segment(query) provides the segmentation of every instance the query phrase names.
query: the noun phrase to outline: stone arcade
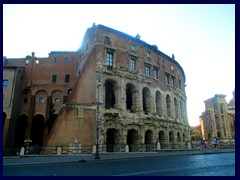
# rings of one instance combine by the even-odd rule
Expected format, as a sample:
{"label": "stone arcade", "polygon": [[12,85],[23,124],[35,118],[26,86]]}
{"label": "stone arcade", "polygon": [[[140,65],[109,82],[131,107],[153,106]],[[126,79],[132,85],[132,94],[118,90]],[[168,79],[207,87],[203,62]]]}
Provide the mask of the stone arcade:
{"label": "stone arcade", "polygon": [[[94,25],[86,31],[81,47],[75,52],[52,52],[50,57],[43,60],[39,59],[38,69],[42,66],[46,66],[46,61],[50,61],[55,62],[56,54],[61,54],[60,60],[65,61],[70,56],[75,58],[75,61],[68,70],[64,69],[65,64],[55,63],[48,64],[50,68],[48,71],[50,79],[46,80],[50,85],[44,87],[40,77],[35,77],[32,87],[21,86],[20,92],[27,92],[19,95],[22,102],[29,96],[36,100],[30,102],[33,103],[24,109],[19,107],[19,113],[13,119],[12,132],[19,133],[22,137],[35,136],[31,133],[31,128],[36,121],[44,123],[38,124],[38,128],[35,133],[41,134],[35,138],[39,143],[37,145],[45,147],[68,147],[70,143],[77,139],[82,152],[84,152],[84,147],[93,147],[96,143],[96,106],[91,102],[97,100],[97,86],[100,86],[99,92],[101,105],[99,111],[99,143],[101,152],[109,151],[113,152],[138,151],[155,151],[161,147],[161,149],[167,149],[171,148],[178,149],[187,148],[186,143],[189,139],[190,128],[188,123],[186,105],[187,100],[185,90],[185,75],[182,68],[176,60],[160,51],[156,45],[150,45],[140,39],[140,36],[133,37],[121,32],[102,25]],[[70,83],[67,88],[59,85],[57,89],[53,89],[59,83],[53,77],[61,76],[60,71],[56,74],[56,68],[63,69],[62,73],[70,74]],[[47,132],[45,124],[51,115],[54,119],[53,124]],[[54,109],[55,111],[51,114],[49,109],[51,102],[55,103]],[[31,108],[36,109],[40,102],[42,107],[37,110],[28,111],[27,108]],[[23,81],[31,74],[26,70]],[[101,76],[101,80],[99,85],[97,78],[98,72]],[[17,126],[19,119],[26,125]],[[11,142],[13,146],[22,145]],[[47,99],[48,101],[39,100],[40,98]],[[11,59],[8,59],[8,63],[11,63]],[[9,65],[4,65],[5,69]],[[6,117],[10,116],[6,113]]]}

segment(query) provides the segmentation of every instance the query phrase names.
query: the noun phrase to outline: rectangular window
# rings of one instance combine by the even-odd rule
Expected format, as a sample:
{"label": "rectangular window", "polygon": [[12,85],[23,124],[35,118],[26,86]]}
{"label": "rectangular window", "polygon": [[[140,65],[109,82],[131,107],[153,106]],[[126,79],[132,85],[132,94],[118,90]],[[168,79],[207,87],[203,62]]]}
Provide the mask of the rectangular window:
{"label": "rectangular window", "polygon": [[131,62],[130,67],[131,65],[131,70],[136,70],[136,59],[132,57],[131,60]]}
{"label": "rectangular window", "polygon": [[175,87],[176,86],[175,83],[175,78],[176,77],[172,76],[172,86]]}
{"label": "rectangular window", "polygon": [[150,76],[150,65],[146,64],[145,67],[145,72],[146,76]]}
{"label": "rectangular window", "polygon": [[105,36],[104,40],[104,44],[108,44],[111,45],[110,38],[106,36]]}
{"label": "rectangular window", "polygon": [[44,98],[39,98],[39,103],[44,103]]}
{"label": "rectangular window", "polygon": [[179,88],[182,89],[181,80],[179,80]]}
{"label": "rectangular window", "polygon": [[163,60],[162,59],[162,64],[165,65],[165,61]]}
{"label": "rectangular window", "polygon": [[169,74],[167,74],[165,75],[166,79],[166,84],[169,85],[170,83],[170,79]]}
{"label": "rectangular window", "polygon": [[72,60],[73,63],[77,62],[76,61],[75,57],[73,57]]}
{"label": "rectangular window", "polygon": [[58,75],[54,74],[52,76],[52,83],[56,83],[57,81],[57,76]]}
{"label": "rectangular window", "polygon": [[132,45],[132,50],[135,51],[136,51],[136,45]]}
{"label": "rectangular window", "polygon": [[157,79],[158,79],[158,69],[156,68],[154,68],[154,78]]}
{"label": "rectangular window", "polygon": [[54,63],[57,63],[58,60],[56,56],[54,59]]}
{"label": "rectangular window", "polygon": [[108,69],[112,70],[113,64],[113,52],[107,52],[107,69]]}
{"label": "rectangular window", "polygon": [[70,81],[70,74],[66,74],[65,77],[65,83],[69,83]]}
{"label": "rectangular window", "polygon": [[151,58],[151,53],[149,52],[147,52],[147,57],[150,58]]}
{"label": "rectangular window", "polygon": [[55,98],[54,100],[54,104],[59,104],[60,100],[59,98]]}
{"label": "rectangular window", "polygon": [[66,57],[64,61],[64,62],[68,62],[68,58]]}
{"label": "rectangular window", "polygon": [[8,86],[8,80],[3,80],[3,86]]}

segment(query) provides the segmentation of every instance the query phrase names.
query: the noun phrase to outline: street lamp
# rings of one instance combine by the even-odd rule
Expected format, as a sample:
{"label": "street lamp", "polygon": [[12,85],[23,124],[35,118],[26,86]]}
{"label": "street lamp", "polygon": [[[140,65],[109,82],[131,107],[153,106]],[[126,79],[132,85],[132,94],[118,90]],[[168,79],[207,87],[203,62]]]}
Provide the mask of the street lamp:
{"label": "street lamp", "polygon": [[26,155],[28,152],[29,142],[31,142],[33,141],[29,138],[28,137],[25,141],[24,139],[24,143],[26,143]]}
{"label": "street lamp", "polygon": [[97,76],[98,80],[97,87],[97,101],[93,101],[91,102],[97,105],[96,116],[96,146],[95,159],[100,159],[99,154],[99,105],[103,104],[99,101],[99,95],[101,83],[101,75],[99,71],[98,70]]}

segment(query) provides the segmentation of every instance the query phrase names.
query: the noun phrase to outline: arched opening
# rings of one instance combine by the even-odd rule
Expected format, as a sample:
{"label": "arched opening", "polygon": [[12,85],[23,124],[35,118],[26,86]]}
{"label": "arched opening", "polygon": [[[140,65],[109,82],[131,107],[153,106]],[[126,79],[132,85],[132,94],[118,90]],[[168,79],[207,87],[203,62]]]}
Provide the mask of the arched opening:
{"label": "arched opening", "polygon": [[72,89],[69,89],[67,93],[67,95],[71,95],[72,93]]}
{"label": "arched opening", "polygon": [[119,135],[118,130],[113,128],[111,128],[107,130],[106,135],[106,148],[107,152],[114,152],[115,146],[117,142],[117,139]]}
{"label": "arched opening", "polygon": [[145,134],[145,139],[146,151],[154,151],[153,136],[153,132],[151,130],[147,130]]}
{"label": "arched opening", "polygon": [[169,95],[167,95],[166,98],[166,102],[167,112],[167,116],[170,117],[171,117],[171,100]]}
{"label": "arched opening", "polygon": [[156,106],[156,111],[157,115],[162,116],[162,96],[160,92],[158,90],[156,93],[156,100],[155,98]]}
{"label": "arched opening", "polygon": [[144,87],[142,92],[143,104],[143,110],[147,116],[150,112],[151,110],[151,94],[149,89],[145,87],[145,89]]}
{"label": "arched opening", "polygon": [[136,101],[135,103],[136,98],[135,87],[134,85],[128,83],[126,86],[126,106],[127,110],[131,110],[129,111],[134,113],[135,111],[136,113]]}
{"label": "arched opening", "polygon": [[169,133],[169,142],[172,142],[170,143],[174,142],[174,134],[171,130]]}
{"label": "arched opening", "polygon": [[165,132],[164,131],[160,131],[159,134],[159,141],[162,145],[165,141]]}
{"label": "arched opening", "polygon": [[174,103],[175,113],[175,117],[178,118],[178,103],[176,98],[174,98]]}
{"label": "arched opening", "polygon": [[134,129],[132,129],[128,131],[127,138],[127,143],[129,147],[129,152],[137,151],[138,150],[137,146],[138,140],[138,132]]}
{"label": "arched opening", "polygon": [[178,131],[177,136],[177,141],[180,142],[181,142],[181,138],[182,140],[180,133]]}
{"label": "arched opening", "polygon": [[31,145],[32,144],[34,146],[42,146],[43,142],[43,138],[44,124],[45,121],[43,116],[39,114],[35,116],[34,116],[32,120],[32,124],[30,138],[32,141]]}
{"label": "arched opening", "polygon": [[105,83],[105,107],[106,109],[110,109],[110,108],[114,107],[115,103],[115,99],[114,86],[113,82],[109,80],[108,79]]}
{"label": "arched opening", "polygon": [[186,136],[185,138],[185,134],[184,132],[182,136],[183,138],[183,142],[185,142]]}
{"label": "arched opening", "polygon": [[20,147],[24,146],[24,140],[26,140],[27,136],[26,138],[26,133],[27,123],[28,117],[25,115],[21,115],[17,120],[17,122],[15,132],[15,147]]}

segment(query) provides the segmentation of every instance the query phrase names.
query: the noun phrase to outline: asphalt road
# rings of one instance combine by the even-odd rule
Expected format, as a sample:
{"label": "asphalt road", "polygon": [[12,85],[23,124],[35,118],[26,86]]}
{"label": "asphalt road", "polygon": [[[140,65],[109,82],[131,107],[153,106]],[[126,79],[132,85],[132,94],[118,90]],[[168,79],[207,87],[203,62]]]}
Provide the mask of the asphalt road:
{"label": "asphalt road", "polygon": [[46,164],[28,165],[6,166],[3,167],[3,176],[235,176],[235,153],[223,153],[221,154],[186,155],[180,156],[152,157],[144,158],[124,159],[120,159],[100,161],[95,161],[81,162]]}

